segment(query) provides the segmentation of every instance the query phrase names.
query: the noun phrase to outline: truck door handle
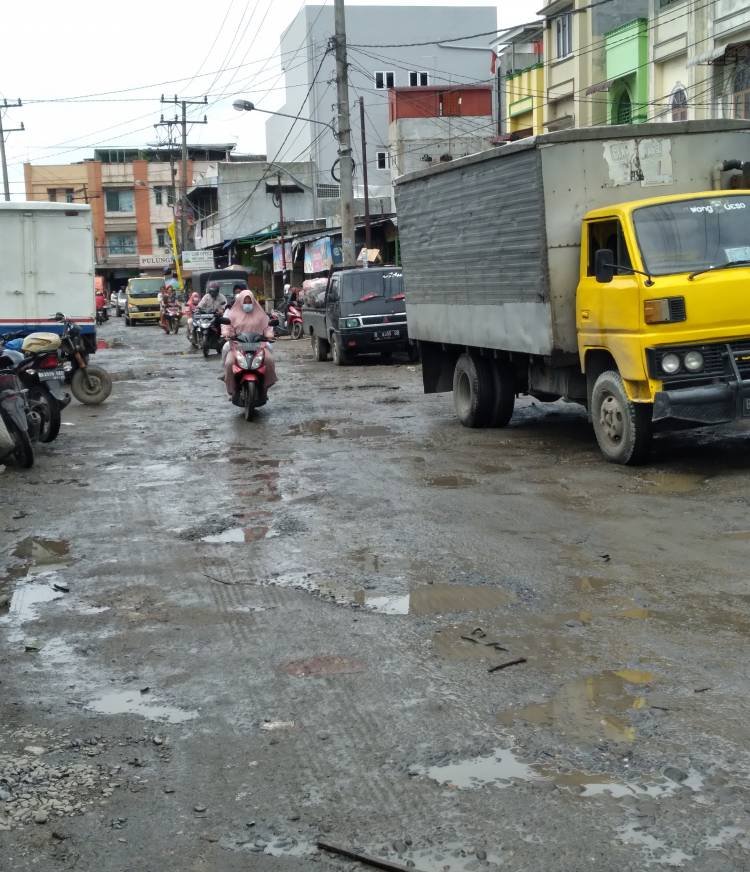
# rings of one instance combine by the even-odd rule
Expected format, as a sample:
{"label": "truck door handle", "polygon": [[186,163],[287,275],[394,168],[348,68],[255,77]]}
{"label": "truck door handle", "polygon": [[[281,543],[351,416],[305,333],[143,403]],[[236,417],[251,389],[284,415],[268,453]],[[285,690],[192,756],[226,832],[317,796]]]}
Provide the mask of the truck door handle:
{"label": "truck door handle", "polygon": [[582,310],[581,313],[581,320],[589,320],[590,318],[590,314],[589,310]]}
{"label": "truck door handle", "polygon": [[14,290],[16,291],[7,291],[6,293],[10,295],[20,296],[24,293],[18,290]]}
{"label": "truck door handle", "polygon": [[42,295],[50,295],[48,296],[54,295],[54,292],[38,291],[37,290],[37,295],[41,296]]}

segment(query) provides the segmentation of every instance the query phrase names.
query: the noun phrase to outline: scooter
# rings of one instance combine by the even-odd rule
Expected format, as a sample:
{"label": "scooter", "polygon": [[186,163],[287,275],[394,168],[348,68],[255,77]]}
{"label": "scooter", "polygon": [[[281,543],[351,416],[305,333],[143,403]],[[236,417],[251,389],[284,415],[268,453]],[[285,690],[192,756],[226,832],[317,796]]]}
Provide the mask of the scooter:
{"label": "scooter", "polygon": [[221,333],[222,317],[222,313],[204,313],[197,310],[198,319],[194,316],[194,329],[197,334],[196,338],[203,353],[204,357],[208,358],[211,350],[214,349],[221,355],[225,340]]}
{"label": "scooter", "polygon": [[[27,401],[33,420],[29,430],[38,430],[39,441],[47,443],[54,440],[59,433],[61,424],[61,410],[70,403],[70,396],[64,389],[65,375],[72,369],[71,364],[61,365],[56,350],[46,350],[40,347],[40,340],[33,336],[7,341],[2,353],[10,362],[22,386],[26,392]],[[56,342],[59,348],[61,338],[55,334],[36,334],[37,337],[45,337],[41,342]],[[20,349],[12,348],[20,343]]]}
{"label": "scooter", "polygon": [[164,318],[166,326],[166,333],[178,334],[182,312],[180,304],[176,302],[171,302],[165,307]]}
{"label": "scooter", "polygon": [[[63,314],[58,312],[54,317],[54,321],[63,322],[64,326],[58,355],[66,371],[65,380],[70,383],[72,393],[79,402],[92,405],[101,404],[110,395],[112,388],[112,378],[102,367],[89,365],[88,355],[82,339],[80,327],[75,323],[65,318]],[[70,371],[65,367],[65,363],[70,363]],[[30,334],[30,337],[37,337],[41,334]]]}
{"label": "scooter", "polygon": [[232,369],[235,379],[235,390],[231,403],[242,408],[246,422],[252,420],[255,410],[267,403],[267,394],[265,386],[266,366],[266,353],[265,344],[271,342],[261,334],[241,334],[235,339],[230,341],[230,349],[234,356]]}
{"label": "scooter", "polygon": [[12,362],[7,355],[0,355],[0,461],[8,460],[23,468],[31,468],[34,463],[34,452],[31,437],[39,435],[29,431],[29,420],[30,412],[26,399],[24,390],[12,366]]}
{"label": "scooter", "polygon": [[280,323],[274,328],[274,332],[277,337],[289,335],[291,339],[296,340],[302,338],[304,332],[301,309],[298,304],[293,303],[289,303],[284,314],[276,310],[272,312],[272,317]]}

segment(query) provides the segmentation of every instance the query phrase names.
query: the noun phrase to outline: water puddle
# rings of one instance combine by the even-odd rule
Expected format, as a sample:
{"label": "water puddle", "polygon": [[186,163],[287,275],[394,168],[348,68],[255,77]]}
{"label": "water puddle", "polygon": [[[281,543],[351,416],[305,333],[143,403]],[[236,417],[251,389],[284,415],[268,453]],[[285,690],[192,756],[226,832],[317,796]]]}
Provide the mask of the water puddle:
{"label": "water puddle", "polygon": [[597,593],[602,591],[609,587],[612,582],[604,578],[592,576],[583,576],[575,579],[575,586],[578,591],[588,593]]}
{"label": "water puddle", "polygon": [[353,428],[348,428],[342,431],[342,436],[350,438],[356,438],[379,437],[391,435],[392,431],[390,428],[379,425],[372,425]]}
{"label": "water puddle", "polygon": [[636,731],[627,718],[627,713],[647,707],[645,697],[633,693],[629,687],[650,685],[656,678],[652,673],[638,670],[624,669],[586,677],[565,684],[552,699],[542,703],[536,703],[498,715],[498,722],[510,727],[515,721],[523,721],[529,724],[550,727],[566,736],[582,740],[595,741],[605,738],[614,742],[633,742],[636,736]]}
{"label": "water puddle", "polygon": [[645,476],[641,476],[636,480],[637,484],[650,493],[659,493],[675,495],[692,493],[706,484],[706,476],[693,473],[663,472],[654,471]]}
{"label": "water puddle", "polygon": [[241,528],[243,527],[230,528],[219,533],[206,536],[201,538],[202,542],[213,544],[238,543],[243,543],[254,542],[267,537],[269,534],[269,527],[265,526]]}
{"label": "water puddle", "polygon": [[501,857],[489,851],[480,851],[479,855],[475,850],[469,850],[457,842],[423,849],[410,849],[399,857],[401,861],[405,860],[413,865],[420,872],[485,872],[493,864],[501,864]]}
{"label": "water puddle", "polygon": [[619,828],[617,837],[623,844],[635,846],[641,848],[648,857],[645,861],[646,865],[654,865],[680,867],[687,861],[691,861],[695,858],[679,849],[668,847],[666,843],[644,830],[637,823],[631,822]]}
{"label": "water puddle", "polygon": [[453,763],[412,770],[452,789],[479,789],[488,785],[502,789],[510,787],[516,782],[551,783],[561,787],[570,788],[582,798],[607,795],[617,798],[636,796],[658,799],[670,796],[683,787],[699,793],[703,785],[703,778],[696,770],[691,769],[686,780],[679,782],[662,777],[645,780],[623,781],[606,774],[593,774],[580,771],[560,772],[548,766],[524,763],[512,749],[496,749],[492,754],[468,759]]}
{"label": "water puddle", "polygon": [[31,568],[65,565],[69,562],[70,545],[68,541],[60,539],[51,539],[36,537],[27,537],[18,543],[12,552],[13,556],[24,561],[27,570]]}
{"label": "water puddle", "polygon": [[725,826],[720,829],[718,833],[713,836],[708,837],[705,842],[706,848],[714,850],[719,849],[729,843],[733,842],[740,836],[744,835],[746,831],[743,828],[735,826]]}
{"label": "water puddle", "polygon": [[324,437],[338,438],[338,431],[332,427],[330,421],[323,419],[315,419],[290,426],[288,432],[290,435]]}
{"label": "water puddle", "polygon": [[447,489],[455,489],[467,487],[476,483],[476,480],[462,475],[433,475],[424,478],[424,483],[432,487]]}
{"label": "water puddle", "polygon": [[142,696],[139,689],[123,691],[113,691],[106,693],[84,706],[89,710],[108,715],[125,714],[131,714],[140,716],[150,720],[163,721],[173,724],[178,724],[197,717],[197,712],[183,709],[167,704],[157,702],[150,694],[147,698]]}
{"label": "water puddle", "polygon": [[299,842],[294,839],[279,839],[267,845],[264,850],[265,854],[275,857],[281,857],[286,856],[299,857],[317,854],[317,847],[309,842]]}
{"label": "water puddle", "polygon": [[64,597],[64,593],[54,589],[50,580],[46,581],[40,578],[40,580],[29,581],[18,585],[13,592],[7,614],[0,617],[0,624],[5,624],[19,626],[31,621],[36,620],[38,616],[37,607],[42,604]]}

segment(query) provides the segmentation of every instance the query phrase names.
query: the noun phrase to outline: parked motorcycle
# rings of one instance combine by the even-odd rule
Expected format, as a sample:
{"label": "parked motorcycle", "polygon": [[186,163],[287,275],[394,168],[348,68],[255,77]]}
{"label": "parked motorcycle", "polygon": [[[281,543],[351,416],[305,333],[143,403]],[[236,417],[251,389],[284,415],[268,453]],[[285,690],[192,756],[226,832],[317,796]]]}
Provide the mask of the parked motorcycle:
{"label": "parked motorcycle", "polygon": [[32,435],[38,435],[29,432],[29,409],[23,388],[13,368],[13,363],[5,354],[0,354],[0,461],[11,461],[23,468],[31,468],[34,463],[34,452],[31,440]]}
{"label": "parked motorcycle", "polygon": [[301,307],[294,303],[290,303],[287,307],[285,315],[278,311],[272,311],[272,317],[279,322],[274,331],[276,337],[283,336],[289,336],[295,340],[302,338],[304,332]]}
{"label": "parked motorcycle", "polygon": [[[64,369],[67,362],[71,364],[70,372],[66,370],[66,381],[70,383],[72,393],[79,402],[92,405],[101,404],[110,395],[112,388],[112,378],[102,367],[88,364],[89,356],[85,348],[79,326],[65,317],[61,312],[54,315],[54,320],[64,324],[60,347],[58,354]],[[40,334],[31,334],[32,337]]]}
{"label": "parked motorcycle", "polygon": [[208,358],[212,348],[221,354],[225,341],[221,333],[222,313],[206,313],[196,310],[193,320],[193,328],[196,335],[196,346],[202,349],[204,357]]}
{"label": "parked motorcycle", "polygon": [[40,442],[52,442],[59,434],[61,423],[61,410],[70,403],[70,396],[64,389],[65,375],[73,368],[69,362],[66,368],[59,360],[57,350],[61,345],[60,337],[55,334],[39,333],[28,337],[6,341],[2,354],[8,359],[26,392],[27,403],[35,420],[29,429],[38,430]]}

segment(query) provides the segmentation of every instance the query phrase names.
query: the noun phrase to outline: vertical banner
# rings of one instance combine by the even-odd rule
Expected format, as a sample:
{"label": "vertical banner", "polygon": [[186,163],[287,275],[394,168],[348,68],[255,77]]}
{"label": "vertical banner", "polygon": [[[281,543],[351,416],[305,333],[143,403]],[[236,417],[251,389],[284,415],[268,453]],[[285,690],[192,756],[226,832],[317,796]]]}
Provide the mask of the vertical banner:
{"label": "vertical banner", "polygon": [[179,285],[181,290],[184,290],[184,285],[177,244],[176,233],[176,224],[173,220],[167,227],[168,234],[170,238],[173,255],[176,268]]}
{"label": "vertical banner", "polygon": [[273,266],[274,272],[282,272],[286,266],[286,270],[291,270],[293,265],[292,254],[292,242],[287,240],[284,244],[285,266],[284,263],[284,257],[282,257],[282,247],[280,243],[273,244]]}

